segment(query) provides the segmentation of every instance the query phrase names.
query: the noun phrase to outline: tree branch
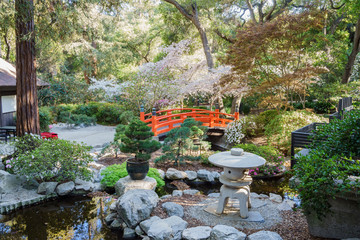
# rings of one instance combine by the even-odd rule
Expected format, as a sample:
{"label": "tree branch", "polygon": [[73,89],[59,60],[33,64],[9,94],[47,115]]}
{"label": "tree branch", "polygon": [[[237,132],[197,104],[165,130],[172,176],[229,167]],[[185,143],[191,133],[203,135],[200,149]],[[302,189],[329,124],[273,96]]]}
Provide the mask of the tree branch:
{"label": "tree branch", "polygon": [[336,9],[337,10],[341,8],[345,5],[345,2],[340,5],[341,6],[335,7],[333,1],[334,0],[330,0],[330,5],[332,9]]}
{"label": "tree branch", "polygon": [[220,32],[219,29],[215,29],[214,32],[221,38],[230,43],[234,43],[235,41],[234,40],[229,38]]}
{"label": "tree branch", "polygon": [[255,22],[257,22],[255,16],[253,6],[250,1],[251,0],[246,0],[246,2],[248,6],[248,8],[250,12],[251,19]]}
{"label": "tree branch", "polygon": [[169,3],[176,7],[180,12],[183,15],[190,20],[192,20],[194,16],[187,12],[177,1],[173,0],[164,0],[164,1]]}

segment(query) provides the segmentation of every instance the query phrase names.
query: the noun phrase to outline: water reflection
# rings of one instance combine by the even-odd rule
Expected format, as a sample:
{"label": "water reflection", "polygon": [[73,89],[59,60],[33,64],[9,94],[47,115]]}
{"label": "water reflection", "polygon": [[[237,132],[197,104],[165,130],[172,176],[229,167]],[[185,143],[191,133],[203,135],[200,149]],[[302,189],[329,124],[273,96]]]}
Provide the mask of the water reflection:
{"label": "water reflection", "polygon": [[40,239],[38,240],[47,239],[120,239],[117,234],[109,230],[106,226],[104,220],[105,214],[111,203],[111,198],[105,198],[101,197],[89,199],[91,198],[70,197],[50,202],[17,211],[9,215],[5,215],[4,219],[0,220],[0,239]]}

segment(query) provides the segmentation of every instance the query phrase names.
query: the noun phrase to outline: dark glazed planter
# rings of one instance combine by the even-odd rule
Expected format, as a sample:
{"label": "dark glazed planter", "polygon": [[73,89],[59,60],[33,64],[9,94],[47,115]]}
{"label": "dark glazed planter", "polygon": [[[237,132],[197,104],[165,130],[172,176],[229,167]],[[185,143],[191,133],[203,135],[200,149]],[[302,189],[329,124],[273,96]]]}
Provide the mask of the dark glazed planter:
{"label": "dark glazed planter", "polygon": [[149,170],[149,163],[148,161],[140,162],[134,161],[134,158],[130,158],[132,159],[128,159],[126,165],[126,169],[129,175],[132,180],[141,180],[145,178],[146,177]]}

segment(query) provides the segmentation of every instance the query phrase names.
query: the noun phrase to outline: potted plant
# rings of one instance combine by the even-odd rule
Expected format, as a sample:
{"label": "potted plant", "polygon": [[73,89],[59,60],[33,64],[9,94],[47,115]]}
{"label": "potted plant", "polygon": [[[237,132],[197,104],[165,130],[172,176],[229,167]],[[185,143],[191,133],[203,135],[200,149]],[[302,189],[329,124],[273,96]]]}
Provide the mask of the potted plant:
{"label": "potted plant", "polygon": [[136,119],[131,121],[129,125],[128,124],[126,128],[124,134],[121,138],[120,150],[125,153],[133,153],[135,156],[127,160],[126,168],[131,179],[136,180],[141,180],[145,178],[149,169],[149,160],[151,157],[151,153],[156,151],[156,150],[160,149],[161,145],[158,141],[150,139],[154,135],[151,131],[151,128],[147,126],[147,124],[138,119]]}
{"label": "potted plant", "polygon": [[307,218],[310,234],[320,237],[331,238],[360,238],[360,207],[359,209],[360,199],[359,191],[360,187],[360,166],[359,162],[360,152],[360,111],[356,110],[345,114],[344,120],[335,120],[326,125],[319,126],[315,131],[313,136],[310,153],[306,156],[300,157],[295,166],[295,187],[299,192],[301,200],[301,206]]}

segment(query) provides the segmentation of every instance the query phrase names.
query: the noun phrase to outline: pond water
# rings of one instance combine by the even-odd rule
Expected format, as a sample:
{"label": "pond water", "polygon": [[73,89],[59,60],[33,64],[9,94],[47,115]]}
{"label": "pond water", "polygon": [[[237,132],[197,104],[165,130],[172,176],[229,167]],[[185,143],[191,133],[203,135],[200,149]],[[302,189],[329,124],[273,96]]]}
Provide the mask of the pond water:
{"label": "pond water", "polygon": [[121,239],[118,233],[114,233],[105,226],[104,220],[105,216],[104,213],[111,204],[110,199],[103,198],[99,197],[95,198],[73,197],[69,197],[49,202],[28,208],[18,210],[10,214],[6,215],[0,221],[0,239],[34,239],[38,240],[55,239]]}
{"label": "pond water", "polygon": [[[111,198],[99,197],[92,198],[78,197],[67,197],[28,208],[18,210],[8,215],[4,215],[2,220],[0,214],[0,239],[30,239],[28,240],[37,239],[41,240],[52,239],[106,239],[122,239],[122,232],[116,233],[107,228],[104,221],[105,214],[111,203]],[[254,180],[251,186],[252,192],[269,194],[271,192],[283,195],[283,190],[288,181],[285,177],[283,179],[270,181],[260,180]],[[207,194],[219,191],[221,183],[208,183],[204,184],[191,182],[187,182],[190,187],[201,191],[202,193]],[[168,181],[163,191],[157,193],[163,195],[172,192],[173,188]]]}

